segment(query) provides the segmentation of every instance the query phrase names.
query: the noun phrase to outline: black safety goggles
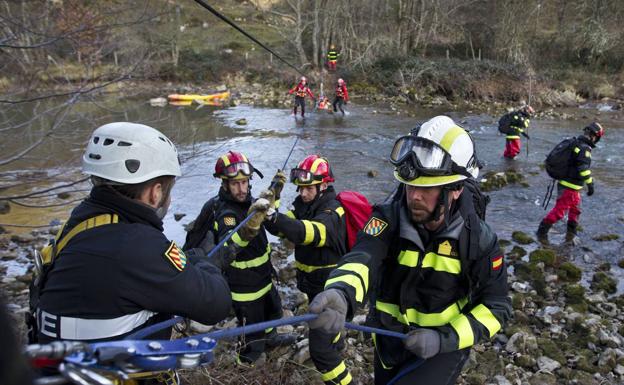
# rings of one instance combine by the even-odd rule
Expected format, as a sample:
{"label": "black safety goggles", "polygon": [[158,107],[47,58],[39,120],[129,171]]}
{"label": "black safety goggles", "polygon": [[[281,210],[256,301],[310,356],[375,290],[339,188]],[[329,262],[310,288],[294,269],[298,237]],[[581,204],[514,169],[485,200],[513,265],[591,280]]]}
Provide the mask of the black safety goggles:
{"label": "black safety goggles", "polygon": [[391,152],[390,157],[390,162],[397,167],[409,161],[419,174],[434,176],[442,176],[460,174],[470,176],[466,169],[456,164],[448,152],[438,144],[428,139],[417,136],[407,135],[397,139]]}
{"label": "black safety goggles", "polygon": [[292,168],[290,174],[290,181],[295,184],[309,184],[315,181],[321,182],[325,178],[321,175],[316,175],[309,171],[304,169],[296,168]]}

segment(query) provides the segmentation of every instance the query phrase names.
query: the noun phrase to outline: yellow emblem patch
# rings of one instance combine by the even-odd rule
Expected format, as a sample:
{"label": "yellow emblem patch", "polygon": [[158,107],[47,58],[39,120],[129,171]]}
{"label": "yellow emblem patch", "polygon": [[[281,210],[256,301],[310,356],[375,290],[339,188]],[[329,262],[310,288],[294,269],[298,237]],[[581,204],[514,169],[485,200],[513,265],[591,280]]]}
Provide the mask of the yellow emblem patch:
{"label": "yellow emblem patch", "polygon": [[446,240],[439,245],[438,250],[438,254],[450,256],[452,251],[452,247],[449,241],[447,240]]}
{"label": "yellow emblem patch", "polygon": [[236,219],[233,217],[224,217],[224,224],[227,226],[235,226],[236,224]]}
{"label": "yellow emblem patch", "polygon": [[375,217],[370,217],[372,218],[368,221],[363,230],[366,233],[373,236],[377,236],[386,228],[388,224],[384,221],[380,219]]}
{"label": "yellow emblem patch", "polygon": [[181,249],[178,248],[175,242],[171,242],[171,244],[167,250],[164,254],[167,259],[172,263],[177,270],[182,271],[185,267],[187,262],[187,258]]}

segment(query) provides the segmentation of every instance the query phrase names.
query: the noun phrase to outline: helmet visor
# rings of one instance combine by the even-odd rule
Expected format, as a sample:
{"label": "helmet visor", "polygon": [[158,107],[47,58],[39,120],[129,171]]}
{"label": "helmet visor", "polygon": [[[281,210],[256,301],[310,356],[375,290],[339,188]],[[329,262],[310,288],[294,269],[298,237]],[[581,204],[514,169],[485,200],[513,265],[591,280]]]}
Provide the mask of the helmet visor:
{"label": "helmet visor", "polygon": [[229,178],[236,177],[240,172],[245,176],[251,176],[252,172],[252,168],[248,162],[239,162],[235,163],[229,165],[225,167],[223,171],[223,175]]}
{"label": "helmet visor", "polygon": [[423,173],[430,175],[444,175],[453,173],[453,162],[449,153],[439,145],[426,138],[408,135],[400,138],[396,141],[390,155],[390,160],[393,165],[398,166],[410,158],[415,164],[413,165]]}
{"label": "helmet visor", "polygon": [[315,181],[322,181],[323,177],[315,175],[309,171],[304,169],[296,168],[292,168],[290,175],[290,179],[292,183],[297,184],[309,184]]}

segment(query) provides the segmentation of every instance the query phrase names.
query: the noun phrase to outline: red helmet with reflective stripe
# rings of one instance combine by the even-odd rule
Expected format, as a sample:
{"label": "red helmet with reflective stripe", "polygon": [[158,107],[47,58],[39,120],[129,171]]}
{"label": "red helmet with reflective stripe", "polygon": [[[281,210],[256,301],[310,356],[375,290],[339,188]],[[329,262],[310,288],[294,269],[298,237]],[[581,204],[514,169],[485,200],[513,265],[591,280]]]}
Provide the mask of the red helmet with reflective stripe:
{"label": "red helmet with reflective stripe", "polygon": [[344,80],[341,78],[339,78],[337,82],[340,86],[341,85],[344,84]]}
{"label": "red helmet with reflective stripe", "polygon": [[252,174],[254,171],[259,174],[262,179],[262,176],[252,165],[244,154],[234,151],[230,151],[218,159],[215,165],[215,172],[213,176],[218,178],[235,180],[242,179],[251,179]]}
{"label": "red helmet with reflective stripe", "polygon": [[291,170],[290,181],[298,186],[308,186],[323,183],[335,182],[328,160],[318,155],[309,155],[304,160],[299,163],[298,167]]}
{"label": "red helmet with reflective stripe", "polygon": [[596,136],[596,138],[595,143],[596,143],[601,139],[604,134],[605,131],[601,124],[597,122],[593,122],[586,127],[585,126],[584,131],[588,132]]}

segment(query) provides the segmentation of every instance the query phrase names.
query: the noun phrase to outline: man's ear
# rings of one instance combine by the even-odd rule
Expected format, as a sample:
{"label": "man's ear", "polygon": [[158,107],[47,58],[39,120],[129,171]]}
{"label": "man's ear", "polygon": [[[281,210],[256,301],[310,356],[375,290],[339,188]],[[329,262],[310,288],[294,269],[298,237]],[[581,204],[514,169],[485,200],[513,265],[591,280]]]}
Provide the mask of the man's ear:
{"label": "man's ear", "polygon": [[328,183],[326,182],[324,182],[320,184],[320,190],[321,192],[326,190],[328,186]]}
{"label": "man's ear", "polygon": [[452,201],[458,200],[460,196],[463,191],[463,185],[462,187],[456,190],[452,190],[449,195],[450,195]]}
{"label": "man's ear", "polygon": [[163,186],[160,182],[156,182],[145,188],[145,189],[141,195],[139,200],[144,203],[154,208],[158,208],[161,202],[163,195]]}

